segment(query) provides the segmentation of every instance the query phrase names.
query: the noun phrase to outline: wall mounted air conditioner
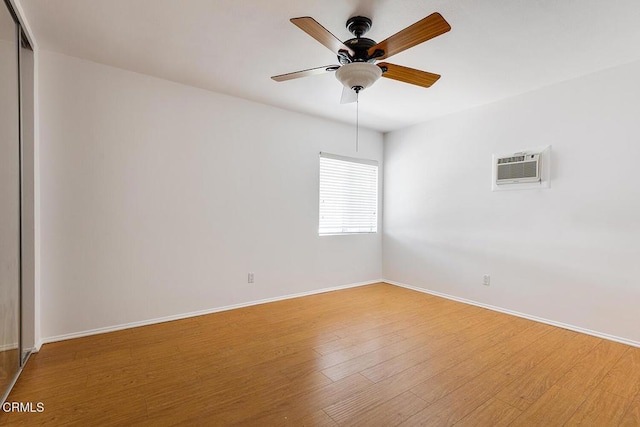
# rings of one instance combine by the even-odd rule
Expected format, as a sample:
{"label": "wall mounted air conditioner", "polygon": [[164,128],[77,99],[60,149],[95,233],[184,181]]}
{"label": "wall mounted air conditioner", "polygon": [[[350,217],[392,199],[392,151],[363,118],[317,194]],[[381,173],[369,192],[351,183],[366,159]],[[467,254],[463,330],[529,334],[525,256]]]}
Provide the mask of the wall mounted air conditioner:
{"label": "wall mounted air conditioner", "polygon": [[495,154],[492,157],[492,191],[540,189],[550,188],[550,184],[551,146],[549,145],[509,153]]}
{"label": "wall mounted air conditioner", "polygon": [[507,157],[498,157],[496,167],[496,184],[500,185],[505,184],[528,183],[537,182],[541,182],[541,157],[539,153],[516,153]]}

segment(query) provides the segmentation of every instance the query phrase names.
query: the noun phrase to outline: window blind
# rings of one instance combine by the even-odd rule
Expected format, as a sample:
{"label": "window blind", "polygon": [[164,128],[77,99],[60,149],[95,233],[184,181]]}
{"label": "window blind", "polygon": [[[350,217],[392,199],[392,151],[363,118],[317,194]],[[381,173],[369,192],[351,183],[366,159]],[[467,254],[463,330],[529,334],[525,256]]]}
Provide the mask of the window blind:
{"label": "window blind", "polygon": [[378,185],[378,161],[351,158],[324,153],[320,153],[319,223],[319,235],[326,235],[360,233],[377,233]]}

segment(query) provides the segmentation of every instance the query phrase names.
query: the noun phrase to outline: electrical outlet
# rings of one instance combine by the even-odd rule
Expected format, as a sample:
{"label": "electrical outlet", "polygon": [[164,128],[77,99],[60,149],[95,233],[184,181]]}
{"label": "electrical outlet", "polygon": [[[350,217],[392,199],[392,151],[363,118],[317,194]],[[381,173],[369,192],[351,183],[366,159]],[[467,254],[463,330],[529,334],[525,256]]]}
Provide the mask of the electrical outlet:
{"label": "electrical outlet", "polygon": [[248,283],[254,283],[254,273],[248,273]]}
{"label": "electrical outlet", "polygon": [[483,285],[486,286],[490,286],[490,275],[484,275],[483,278]]}

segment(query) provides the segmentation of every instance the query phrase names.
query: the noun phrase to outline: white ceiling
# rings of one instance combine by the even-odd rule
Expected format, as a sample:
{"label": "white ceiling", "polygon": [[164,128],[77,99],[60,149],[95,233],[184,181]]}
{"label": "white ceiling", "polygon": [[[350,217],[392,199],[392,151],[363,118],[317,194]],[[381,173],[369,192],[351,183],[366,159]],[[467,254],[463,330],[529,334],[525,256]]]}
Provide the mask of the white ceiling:
{"label": "white ceiling", "polygon": [[20,0],[39,47],[109,65],[292,110],[350,123],[355,122],[355,104],[339,105],[341,86],[332,73],[279,83],[272,81],[269,76],[337,63],[333,53],[289,22],[291,17],[312,16],[342,41],[352,37],[344,25],[350,16],[363,15],[373,19],[373,28],[365,37],[380,41],[433,12],[440,12],[453,28],[450,32],[392,57],[387,61],[440,74],[442,78],[431,88],[427,89],[383,78],[360,95],[360,125],[384,132],[400,128],[446,114],[491,102],[596,71],[640,59],[640,0],[432,0],[79,0]]}

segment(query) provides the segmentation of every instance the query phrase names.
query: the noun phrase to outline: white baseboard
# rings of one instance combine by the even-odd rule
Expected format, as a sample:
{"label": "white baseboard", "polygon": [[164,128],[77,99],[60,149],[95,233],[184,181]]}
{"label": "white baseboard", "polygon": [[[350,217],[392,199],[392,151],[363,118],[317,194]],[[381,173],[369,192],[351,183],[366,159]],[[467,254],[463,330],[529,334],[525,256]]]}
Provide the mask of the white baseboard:
{"label": "white baseboard", "polygon": [[28,352],[30,354],[34,354],[38,352],[39,351],[39,347],[36,346],[28,348],[24,349],[23,348],[23,352]]}
{"label": "white baseboard", "polygon": [[43,338],[38,342],[37,351],[44,344],[105,333],[143,326],[178,320],[230,310],[257,305],[307,296],[339,290],[368,285],[383,282],[383,279],[378,280],[362,282],[343,285],[276,297],[242,303],[209,309],[173,315],[141,321],[88,330],[66,334]]}
{"label": "white baseboard", "polygon": [[11,343],[0,345],[0,352],[2,352],[12,350],[17,350],[19,345],[18,342],[13,342],[15,343]]}
{"label": "white baseboard", "polygon": [[[0,345],[0,352],[2,352],[12,350],[18,350],[18,343],[12,343],[10,344]],[[30,348],[25,348],[24,347],[23,352],[27,352],[32,353],[37,352],[37,351],[36,347],[32,347]]]}
{"label": "white baseboard", "polygon": [[440,297],[455,301],[480,307],[494,311],[503,313],[554,326],[612,341],[640,348],[640,342],[596,331],[591,330],[576,326],[539,317],[515,311],[454,296],[394,281],[383,279],[382,281],[386,283],[424,293]]}

